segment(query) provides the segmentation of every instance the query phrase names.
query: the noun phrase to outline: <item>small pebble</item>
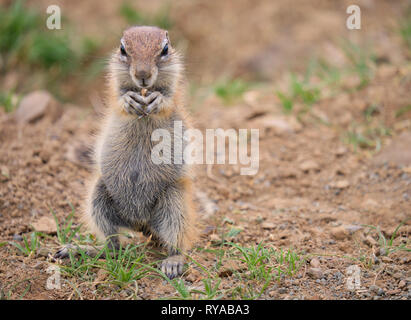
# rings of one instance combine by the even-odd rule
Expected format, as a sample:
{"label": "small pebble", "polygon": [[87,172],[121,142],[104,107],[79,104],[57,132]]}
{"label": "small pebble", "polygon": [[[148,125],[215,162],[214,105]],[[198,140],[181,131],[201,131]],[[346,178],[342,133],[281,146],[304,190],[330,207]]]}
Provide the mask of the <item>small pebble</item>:
{"label": "small pebble", "polygon": [[380,288],[379,287],[375,285],[372,285],[369,287],[369,291],[375,293],[377,293]]}
{"label": "small pebble", "polygon": [[50,251],[48,251],[50,250],[44,247],[42,247],[38,249],[37,254],[39,256],[43,257],[47,257]]}
{"label": "small pebble", "polygon": [[309,268],[307,272],[307,274],[311,277],[315,279],[320,279],[324,277],[324,275],[321,269],[319,268]]}
{"label": "small pebble", "polygon": [[393,277],[396,279],[400,279],[404,276],[399,272],[398,272],[394,274],[393,273]]}
{"label": "small pebble", "polygon": [[380,297],[381,296],[385,295],[385,291],[382,289],[380,287],[377,293]]}
{"label": "small pebble", "polygon": [[392,259],[386,256],[384,256],[380,259],[385,263],[391,263],[394,261]]}
{"label": "small pebble", "polygon": [[386,248],[380,248],[379,253],[380,256],[386,256],[388,253]]}
{"label": "small pebble", "polygon": [[13,240],[16,241],[23,241],[23,237],[21,235],[17,234],[13,235]]}
{"label": "small pebble", "polygon": [[319,268],[321,264],[320,265],[320,261],[316,258],[312,258],[314,259],[311,259],[310,264],[313,268]]}

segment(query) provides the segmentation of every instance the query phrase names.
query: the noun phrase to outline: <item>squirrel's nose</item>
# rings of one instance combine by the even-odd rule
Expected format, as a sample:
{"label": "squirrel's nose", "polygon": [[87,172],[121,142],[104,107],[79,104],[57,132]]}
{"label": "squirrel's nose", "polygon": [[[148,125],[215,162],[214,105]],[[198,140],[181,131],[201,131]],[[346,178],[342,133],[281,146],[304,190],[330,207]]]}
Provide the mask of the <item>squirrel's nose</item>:
{"label": "squirrel's nose", "polygon": [[145,81],[146,83],[151,77],[151,73],[147,71],[143,70],[136,72],[136,78],[140,79],[142,81],[143,85],[146,85]]}

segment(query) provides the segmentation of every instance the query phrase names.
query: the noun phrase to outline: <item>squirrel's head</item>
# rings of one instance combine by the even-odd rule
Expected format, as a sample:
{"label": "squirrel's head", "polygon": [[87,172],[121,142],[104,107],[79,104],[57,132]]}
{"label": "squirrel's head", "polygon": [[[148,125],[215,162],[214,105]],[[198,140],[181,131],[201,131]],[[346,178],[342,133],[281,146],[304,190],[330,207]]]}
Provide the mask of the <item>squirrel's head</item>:
{"label": "squirrel's head", "polygon": [[179,78],[182,68],[181,59],[178,53],[171,45],[167,31],[156,27],[144,26],[134,26],[124,31],[119,47],[112,56],[111,63],[111,72],[116,79],[120,88],[154,88],[159,89],[172,90]]}

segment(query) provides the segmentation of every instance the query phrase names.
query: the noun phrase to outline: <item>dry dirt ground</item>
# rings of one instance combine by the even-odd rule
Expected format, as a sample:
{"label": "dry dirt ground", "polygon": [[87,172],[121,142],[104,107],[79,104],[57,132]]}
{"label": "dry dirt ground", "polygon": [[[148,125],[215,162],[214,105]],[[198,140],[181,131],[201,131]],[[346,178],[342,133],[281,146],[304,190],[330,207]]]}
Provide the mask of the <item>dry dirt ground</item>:
{"label": "dry dirt ground", "polygon": [[[198,166],[195,182],[202,226],[200,239],[190,255],[198,264],[190,262],[182,279],[189,290],[204,290],[203,279],[211,277],[199,265],[205,266],[215,283],[221,280],[218,289],[222,298],[297,299],[411,299],[410,239],[411,221],[411,112],[401,112],[411,101],[411,81],[410,56],[395,33],[378,29],[394,25],[393,19],[386,18],[385,13],[401,14],[402,6],[389,6],[389,2],[364,1],[364,6],[371,14],[364,19],[366,39],[373,43],[377,57],[370,82],[358,89],[358,76],[345,75],[335,92],[324,86],[321,98],[305,113],[297,111],[304,108],[299,101],[291,113],[284,114],[276,90],[288,86],[289,74],[276,68],[284,58],[284,64],[294,64],[289,54],[302,55],[306,48],[323,48],[336,64],[344,65],[344,53],[329,38],[346,35],[343,27],[337,25],[338,17],[345,16],[344,5],[340,11],[326,1],[318,1],[320,11],[316,15],[307,3],[289,13],[285,0],[272,7],[264,0],[256,10],[269,21],[273,17],[284,17],[281,23],[274,19],[276,26],[253,24],[265,30],[255,30],[259,37],[243,51],[238,48],[247,40],[248,33],[239,31],[245,38],[234,37],[228,53],[226,43],[209,44],[213,54],[204,56],[204,44],[196,44],[202,39],[210,41],[206,34],[226,23],[224,40],[255,3],[243,0],[241,6],[233,6],[231,2],[182,2],[176,15],[201,10],[205,18],[222,11],[228,17],[214,23],[202,20],[207,28],[195,27],[199,19],[193,19],[178,28],[189,41],[188,58],[194,78],[203,73],[206,81],[225,66],[220,64],[228,61],[227,70],[234,70],[245,77],[253,74],[266,80],[262,85],[251,88],[228,105],[206,88],[189,95],[189,104],[196,128],[259,128],[260,161],[258,174],[251,176],[240,175],[240,167],[227,165]],[[99,120],[99,109],[58,103],[61,115],[53,117],[47,114],[29,124],[18,124],[13,113],[6,113],[0,107],[0,244],[0,293],[10,299],[105,299],[182,297],[172,285],[159,277],[147,276],[123,287],[107,281],[107,275],[95,270],[94,279],[85,281],[75,276],[63,275],[61,289],[46,290],[49,266],[68,262],[54,261],[51,257],[59,245],[55,235],[55,226],[46,226],[38,221],[52,220],[51,209],[62,222],[75,209],[74,224],[78,225],[84,187],[89,175],[85,145],[91,145]],[[267,282],[253,275],[247,264],[233,259],[236,249],[224,244],[224,239],[245,247],[254,247],[262,242],[267,250],[290,250],[298,256],[295,271],[287,273],[287,266],[277,261],[272,265],[285,271]],[[27,257],[8,242],[21,242],[21,235],[29,237],[34,229],[44,229],[47,235],[41,238],[40,248]],[[361,284],[352,290],[348,290],[347,283],[352,265],[359,266]],[[364,142],[350,136],[355,131],[372,132],[373,142]],[[275,47],[267,46],[268,40],[260,35],[271,29],[278,40]],[[255,58],[273,51],[276,58]],[[196,59],[206,62],[196,68]],[[287,44],[287,39],[296,39],[294,45]],[[205,297],[193,292],[191,298]],[[326,37],[324,29],[335,33]],[[260,73],[274,68],[276,73]],[[146,262],[155,259],[149,255]],[[204,67],[216,71],[206,72]],[[278,275],[277,268],[271,272]],[[294,26],[293,21],[302,21]]]}

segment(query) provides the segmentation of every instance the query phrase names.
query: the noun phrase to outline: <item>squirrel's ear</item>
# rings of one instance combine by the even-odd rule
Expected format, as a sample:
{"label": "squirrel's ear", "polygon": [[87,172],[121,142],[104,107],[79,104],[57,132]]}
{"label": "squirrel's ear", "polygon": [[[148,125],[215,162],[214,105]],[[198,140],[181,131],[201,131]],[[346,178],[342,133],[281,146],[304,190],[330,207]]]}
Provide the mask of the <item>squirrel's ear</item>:
{"label": "squirrel's ear", "polygon": [[169,39],[169,35],[167,30],[166,32],[166,37],[168,41]]}

